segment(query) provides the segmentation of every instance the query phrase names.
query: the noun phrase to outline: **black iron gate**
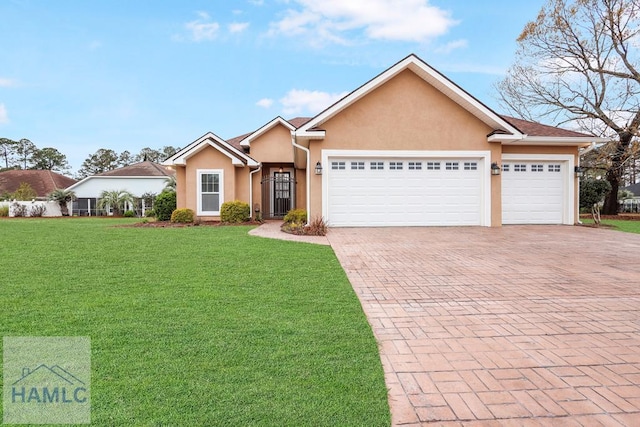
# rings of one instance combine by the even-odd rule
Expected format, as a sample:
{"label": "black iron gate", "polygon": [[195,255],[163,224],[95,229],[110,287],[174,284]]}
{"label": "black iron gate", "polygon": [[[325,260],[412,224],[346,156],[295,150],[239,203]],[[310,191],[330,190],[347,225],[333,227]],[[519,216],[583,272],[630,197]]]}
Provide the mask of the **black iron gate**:
{"label": "black iron gate", "polygon": [[289,210],[295,207],[295,178],[291,176],[291,172],[274,172],[272,176],[263,176],[261,181],[262,187],[262,198],[263,214],[269,218],[283,218]]}

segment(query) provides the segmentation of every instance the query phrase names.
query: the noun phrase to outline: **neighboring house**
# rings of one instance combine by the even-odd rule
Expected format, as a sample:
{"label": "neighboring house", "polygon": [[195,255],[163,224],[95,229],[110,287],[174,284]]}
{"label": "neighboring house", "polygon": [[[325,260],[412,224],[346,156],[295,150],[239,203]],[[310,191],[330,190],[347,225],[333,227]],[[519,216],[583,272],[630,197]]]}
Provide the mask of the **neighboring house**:
{"label": "neighboring house", "polygon": [[28,183],[37,195],[37,199],[46,200],[49,193],[57,189],[64,189],[78,182],[73,179],[49,170],[7,170],[0,173],[0,197],[4,194],[13,193],[18,189],[21,183]]}
{"label": "neighboring house", "polygon": [[620,211],[625,212],[640,212],[640,183],[636,183],[620,189],[628,191],[633,194],[633,197],[622,200],[619,201],[620,205]]}
{"label": "neighboring house", "polygon": [[[99,214],[97,205],[100,195],[103,191],[112,191],[125,190],[133,194],[136,198],[140,198],[145,194],[153,193],[159,194],[167,184],[167,179],[174,175],[174,171],[160,164],[149,161],[145,161],[85,178],[68,188],[74,192],[77,198],[73,203],[71,215],[94,216]],[[135,208],[141,215],[152,206],[145,205],[144,200],[140,200],[140,204]],[[134,209],[132,205],[127,209]]]}
{"label": "neighboring house", "polygon": [[238,199],[247,202],[266,218],[280,218],[291,208],[306,208],[310,218],[321,216],[331,226],[455,226],[460,225],[499,226],[503,224],[574,224],[578,218],[578,181],[574,168],[578,165],[580,148],[603,140],[589,135],[499,115],[414,55],[410,55],[312,118],[299,118],[290,121],[277,117],[254,132],[229,140],[207,133],[162,163],[176,169],[178,208],[192,208],[203,219],[219,219],[221,203]]}

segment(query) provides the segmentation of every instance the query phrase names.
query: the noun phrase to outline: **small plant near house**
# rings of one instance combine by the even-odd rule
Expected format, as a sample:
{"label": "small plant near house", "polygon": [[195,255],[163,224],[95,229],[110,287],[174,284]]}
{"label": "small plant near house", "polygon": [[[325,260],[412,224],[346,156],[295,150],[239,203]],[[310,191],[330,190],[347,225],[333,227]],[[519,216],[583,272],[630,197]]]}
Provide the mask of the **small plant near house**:
{"label": "small plant near house", "polygon": [[124,212],[123,216],[129,218],[134,217],[136,216],[135,212],[131,210],[128,210]]}
{"label": "small plant near house", "polygon": [[194,211],[190,209],[186,208],[183,208],[174,210],[171,216],[171,223],[194,223]]}
{"label": "small plant near house", "polygon": [[133,204],[135,198],[132,193],[126,190],[103,190],[98,201],[98,207],[101,209],[111,208],[114,216],[120,216],[124,209],[126,204]]}
{"label": "small plant near house", "polygon": [[154,209],[150,209],[145,212],[145,217],[155,217],[156,215],[155,211]]}
{"label": "small plant near house", "polygon": [[322,217],[314,217],[309,223],[308,225],[304,227],[304,234],[306,235],[321,236],[325,236],[327,232],[327,226]]}
{"label": "small plant near house", "polygon": [[2,205],[4,206],[0,206],[0,217],[8,217],[9,215],[9,206],[7,205]]}
{"label": "small plant near house", "polygon": [[173,212],[176,208],[176,193],[173,191],[163,191],[156,197],[154,205],[155,216],[158,221],[166,221],[170,220]]}
{"label": "small plant near house", "polygon": [[302,225],[306,223],[307,219],[307,214],[306,210],[302,209],[292,209],[287,213],[283,219],[285,223],[290,224],[295,224]]}
{"label": "small plant near house", "polygon": [[226,202],[222,204],[220,212],[221,221],[229,223],[240,223],[248,221],[250,217],[250,207],[247,203],[236,200],[232,202]]}
{"label": "small plant near house", "polygon": [[606,194],[611,191],[611,186],[609,182],[605,180],[591,179],[583,179],[580,184],[580,207],[585,210],[589,209],[591,213],[595,225],[597,226],[601,223],[600,212],[600,203],[603,201]]}
{"label": "small plant near house", "polygon": [[17,202],[13,202],[11,206],[11,211],[14,217],[26,217],[27,215],[27,207],[24,205]]}
{"label": "small plant near house", "polygon": [[36,204],[31,207],[29,211],[29,216],[32,217],[42,217],[46,212],[46,206],[43,204]]}

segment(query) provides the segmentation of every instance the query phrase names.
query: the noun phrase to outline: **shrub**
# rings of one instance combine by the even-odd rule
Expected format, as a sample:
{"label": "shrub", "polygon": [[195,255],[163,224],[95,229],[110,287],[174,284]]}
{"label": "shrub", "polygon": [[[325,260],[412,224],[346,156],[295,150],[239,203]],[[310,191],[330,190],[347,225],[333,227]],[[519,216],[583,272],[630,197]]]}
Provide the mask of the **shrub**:
{"label": "shrub", "polygon": [[9,206],[7,205],[2,205],[4,206],[0,206],[0,217],[8,217],[9,215]]}
{"label": "shrub", "polygon": [[42,217],[46,212],[46,206],[43,204],[35,204],[37,205],[33,205],[29,211],[29,216],[32,217]]}
{"label": "shrub", "polygon": [[174,210],[171,216],[171,223],[194,223],[194,211],[190,209],[186,208],[183,208]]}
{"label": "shrub", "polygon": [[306,223],[307,218],[307,214],[306,210],[302,209],[293,209],[286,214],[284,218],[284,222],[289,224],[293,223],[298,224],[302,224]]}
{"label": "shrub", "polygon": [[12,198],[16,200],[22,201],[26,201],[31,200],[37,197],[36,191],[31,187],[29,183],[21,182],[17,190],[12,194]]}
{"label": "shrub", "polygon": [[14,217],[25,217],[27,214],[27,207],[24,205],[17,202],[13,202],[11,206],[11,210],[13,214]]}
{"label": "shrub", "polygon": [[240,223],[248,221],[250,217],[250,206],[246,202],[236,201],[230,202],[226,202],[222,204],[220,213],[221,221],[231,223]]}
{"label": "shrub", "polygon": [[322,217],[314,217],[304,229],[304,234],[306,235],[321,236],[325,236],[327,232],[327,226]]}
{"label": "shrub", "polygon": [[166,221],[170,220],[173,212],[176,208],[176,193],[171,191],[162,191],[156,198],[154,206],[155,215],[158,221]]}
{"label": "shrub", "polygon": [[126,217],[134,217],[136,216],[134,211],[130,210],[128,210],[124,212],[123,216]]}
{"label": "shrub", "polygon": [[155,211],[154,209],[150,209],[145,211],[145,217],[155,217]]}

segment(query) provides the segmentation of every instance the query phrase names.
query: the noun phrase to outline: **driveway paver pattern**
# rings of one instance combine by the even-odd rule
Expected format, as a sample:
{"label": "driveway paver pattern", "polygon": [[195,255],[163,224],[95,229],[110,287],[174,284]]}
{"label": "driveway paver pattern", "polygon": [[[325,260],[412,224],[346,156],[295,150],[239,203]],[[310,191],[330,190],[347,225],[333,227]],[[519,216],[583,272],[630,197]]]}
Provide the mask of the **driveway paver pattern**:
{"label": "driveway paver pattern", "polygon": [[640,426],[640,235],[586,227],[556,226],[505,226],[501,228],[332,228],[328,237],[361,302],[379,344],[394,426],[439,425],[450,426]]}

